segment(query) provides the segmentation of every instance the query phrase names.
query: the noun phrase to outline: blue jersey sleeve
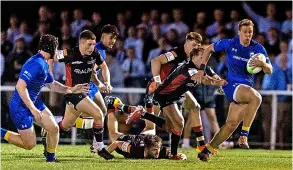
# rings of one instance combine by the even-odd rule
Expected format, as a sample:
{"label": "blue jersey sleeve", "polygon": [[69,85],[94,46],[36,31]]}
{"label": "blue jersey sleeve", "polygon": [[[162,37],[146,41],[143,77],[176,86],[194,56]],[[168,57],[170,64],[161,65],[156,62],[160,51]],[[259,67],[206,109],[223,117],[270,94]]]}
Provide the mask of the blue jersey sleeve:
{"label": "blue jersey sleeve", "polygon": [[20,78],[26,82],[27,84],[35,80],[39,74],[42,70],[41,65],[35,62],[33,62],[25,64],[21,71],[19,78]]}
{"label": "blue jersey sleeve", "polygon": [[225,39],[218,41],[213,44],[214,48],[215,53],[216,52],[225,50],[229,48],[230,44],[230,41],[232,41],[228,39]]}
{"label": "blue jersey sleeve", "polygon": [[271,63],[266,50],[262,45],[259,45],[258,48],[258,53],[261,53],[265,55],[266,59],[266,63],[271,64]]}
{"label": "blue jersey sleeve", "polygon": [[54,79],[52,74],[48,72],[46,81],[44,82],[47,83],[51,83],[55,80]]}

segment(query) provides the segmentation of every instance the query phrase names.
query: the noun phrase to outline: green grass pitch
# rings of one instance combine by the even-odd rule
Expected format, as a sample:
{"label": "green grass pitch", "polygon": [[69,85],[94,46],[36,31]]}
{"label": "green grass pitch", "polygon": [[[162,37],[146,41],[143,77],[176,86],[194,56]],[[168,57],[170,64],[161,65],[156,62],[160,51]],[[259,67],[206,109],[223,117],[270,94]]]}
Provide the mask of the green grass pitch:
{"label": "green grass pitch", "polygon": [[199,169],[201,170],[206,169],[220,169],[227,170],[231,169],[242,170],[258,169],[267,170],[287,170],[292,169],[292,151],[284,151],[278,150],[274,151],[266,150],[257,150],[253,149],[247,150],[234,149],[224,150],[220,150],[216,155],[212,156],[210,162],[202,162],[197,159],[197,155],[195,149],[180,149],[180,152],[185,153],[189,160],[183,161],[161,160],[131,160],[125,159],[121,156],[115,153],[116,158],[114,160],[106,161],[94,154],[89,152],[89,145],[78,145],[74,146],[70,145],[59,145],[57,152],[57,158],[61,161],[58,163],[46,163],[42,154],[43,150],[42,145],[37,145],[33,150],[25,150],[9,144],[1,144],[1,169],[4,170],[52,170],[104,170],[102,169],[109,170],[113,169],[122,170],[167,170],[190,169],[194,170]]}

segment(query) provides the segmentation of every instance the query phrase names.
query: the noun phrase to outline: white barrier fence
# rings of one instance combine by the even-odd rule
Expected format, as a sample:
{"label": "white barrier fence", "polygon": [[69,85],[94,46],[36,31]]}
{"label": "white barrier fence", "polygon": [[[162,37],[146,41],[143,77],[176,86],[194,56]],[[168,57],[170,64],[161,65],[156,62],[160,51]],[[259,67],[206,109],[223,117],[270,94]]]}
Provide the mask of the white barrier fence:
{"label": "white barrier fence", "polygon": [[[264,96],[272,96],[272,106],[271,121],[271,128],[270,145],[270,149],[274,150],[276,145],[276,135],[277,117],[277,105],[278,101],[277,96],[280,95],[293,96],[293,92],[291,91],[282,91],[274,90],[270,91],[260,90],[259,93]],[[142,94],[145,93],[145,89],[141,88],[114,88],[113,91],[113,93],[138,93]],[[0,91],[14,91],[16,87],[12,86],[0,86]],[[45,86],[42,90],[42,92],[49,92],[50,90],[46,87]]]}

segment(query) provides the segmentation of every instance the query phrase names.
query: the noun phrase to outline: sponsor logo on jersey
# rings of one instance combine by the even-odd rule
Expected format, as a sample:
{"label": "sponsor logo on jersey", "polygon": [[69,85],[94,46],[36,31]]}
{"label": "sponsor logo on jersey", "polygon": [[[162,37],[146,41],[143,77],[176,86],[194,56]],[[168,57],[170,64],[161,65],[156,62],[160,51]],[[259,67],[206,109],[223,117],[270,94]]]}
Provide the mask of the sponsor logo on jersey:
{"label": "sponsor logo on jersey", "polygon": [[80,61],[75,61],[70,64],[82,64],[84,62]]}
{"label": "sponsor logo on jersey", "polygon": [[237,56],[233,56],[234,59],[246,62],[248,62],[249,59],[244,58]]}
{"label": "sponsor logo on jersey", "polygon": [[188,70],[189,75],[191,76],[195,75],[198,71],[194,69],[189,69],[191,70]]}
{"label": "sponsor logo on jersey", "polygon": [[83,70],[78,69],[74,69],[74,72],[78,74],[89,74],[87,73],[92,72],[92,68],[88,68],[86,69],[81,69]]}

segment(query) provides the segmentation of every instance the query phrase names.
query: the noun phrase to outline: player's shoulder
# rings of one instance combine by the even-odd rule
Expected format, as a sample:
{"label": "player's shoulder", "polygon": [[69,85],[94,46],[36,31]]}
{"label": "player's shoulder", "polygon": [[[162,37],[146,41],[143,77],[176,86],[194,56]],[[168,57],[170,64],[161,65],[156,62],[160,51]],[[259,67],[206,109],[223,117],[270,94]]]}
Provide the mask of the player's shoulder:
{"label": "player's shoulder", "polygon": [[251,46],[258,49],[265,49],[263,45],[262,45],[256,41],[255,40],[251,40],[250,46]]}
{"label": "player's shoulder", "polygon": [[184,47],[185,46],[178,46],[180,47],[175,47],[170,50],[169,52],[172,52],[174,55],[179,56],[184,55],[185,54]]}

